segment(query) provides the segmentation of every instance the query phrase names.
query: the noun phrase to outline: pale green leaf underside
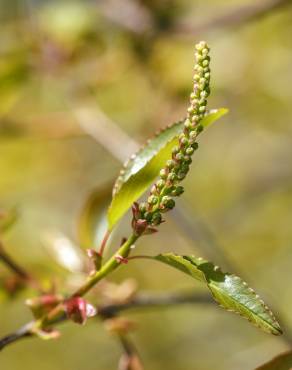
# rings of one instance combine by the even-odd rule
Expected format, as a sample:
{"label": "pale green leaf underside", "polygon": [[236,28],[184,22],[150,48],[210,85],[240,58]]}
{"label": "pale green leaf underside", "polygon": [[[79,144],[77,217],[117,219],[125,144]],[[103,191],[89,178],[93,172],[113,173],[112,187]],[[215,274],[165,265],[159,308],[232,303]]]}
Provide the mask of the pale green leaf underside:
{"label": "pale green leaf underside", "polygon": [[202,282],[206,283],[217,303],[224,308],[237,313],[246,318],[258,327],[266,331],[275,335],[280,335],[282,331],[273,314],[270,310],[253,290],[240,278],[232,274],[224,273],[218,268],[211,263],[200,258],[196,258],[192,256],[180,256],[170,253],[152,257],[155,259],[176,268]]}
{"label": "pale green leaf underside", "polygon": [[[126,163],[115,184],[113,191],[113,198],[108,211],[108,217],[109,229],[111,230],[115,225],[127,211],[130,207],[147,189],[153,182],[158,175],[160,170],[171,156],[171,151],[178,141],[177,137],[182,132],[185,119],[179,122],[167,127],[151,140],[135,155]],[[214,122],[227,113],[227,109],[223,109],[213,110],[208,113],[201,122],[204,128],[208,127]]]}

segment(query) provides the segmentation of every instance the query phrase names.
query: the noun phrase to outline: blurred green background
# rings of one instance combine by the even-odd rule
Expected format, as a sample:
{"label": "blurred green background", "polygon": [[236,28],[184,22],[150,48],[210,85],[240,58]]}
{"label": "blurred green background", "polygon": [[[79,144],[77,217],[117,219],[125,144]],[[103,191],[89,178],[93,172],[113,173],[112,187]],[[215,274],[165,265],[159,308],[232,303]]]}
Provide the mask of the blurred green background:
{"label": "blurred green background", "polygon": [[[208,103],[210,108],[228,107],[231,112],[200,138],[200,149],[196,154],[193,168],[186,182],[186,192],[179,202],[179,210],[160,229],[158,235],[141,239],[138,249],[148,254],[169,251],[195,254],[212,260],[216,263],[243,276],[261,294],[279,317],[286,336],[273,337],[261,332],[246,321],[213,305],[193,305],[125,313],[137,322],[137,329],[132,335],[148,370],[218,369],[231,370],[251,369],[290,347],[292,337],[291,292],[292,236],[292,137],[291,117],[292,113],[292,8],[287,1],[273,1],[285,4],[252,17],[246,12],[274,2],[233,0],[140,0],[66,1],[0,0],[0,208],[5,210],[17,207],[19,216],[15,225],[3,238],[7,252],[36,276],[46,282],[55,281],[60,290],[69,290],[81,276],[70,277],[69,271],[57,265],[55,253],[50,246],[56,233],[61,233],[78,245],[78,222],[87,199],[94,190],[102,204],[108,204],[107,193],[121,166],[121,162],[131,154],[136,142],[143,143],[160,128],[184,116],[192,83],[194,44],[203,38],[212,47],[212,93]],[[106,332],[100,322],[90,321],[85,327],[63,324],[61,339],[49,342],[34,339],[20,342],[5,349],[0,356],[0,370],[115,370],[121,351],[118,341]],[[129,276],[135,278],[142,291],[202,291],[201,286],[176,271],[147,261],[130,264],[112,277],[117,282]],[[36,293],[27,290],[9,298],[2,287],[0,314],[0,334],[4,335],[31,319],[31,315],[23,300]],[[112,249],[128,231],[129,217],[125,218],[110,243]],[[0,275],[3,287],[12,273],[1,264]],[[96,207],[96,221],[101,220],[100,208]],[[98,230],[103,226],[97,221],[96,242],[100,237]]]}

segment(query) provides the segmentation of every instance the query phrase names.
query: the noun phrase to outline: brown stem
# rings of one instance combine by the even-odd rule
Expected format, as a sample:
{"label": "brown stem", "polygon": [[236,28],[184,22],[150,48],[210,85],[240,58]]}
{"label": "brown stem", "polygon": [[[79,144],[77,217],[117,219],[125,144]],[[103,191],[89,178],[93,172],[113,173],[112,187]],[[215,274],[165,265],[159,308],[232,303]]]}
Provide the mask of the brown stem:
{"label": "brown stem", "polygon": [[26,280],[31,280],[31,278],[28,272],[26,271],[7,254],[4,248],[4,246],[2,242],[0,240],[0,260],[13,272],[18,276],[23,279]]}
{"label": "brown stem", "polygon": [[42,289],[38,281],[28,272],[21,266],[10,256],[6,252],[2,241],[0,241],[0,260],[15,274],[21,279],[28,285],[37,290],[42,291]]}
{"label": "brown stem", "polygon": [[129,337],[124,334],[118,334],[118,337],[122,346],[124,353],[121,358],[119,364],[118,370],[143,370],[143,366],[139,355],[135,345],[134,344],[129,338]]}

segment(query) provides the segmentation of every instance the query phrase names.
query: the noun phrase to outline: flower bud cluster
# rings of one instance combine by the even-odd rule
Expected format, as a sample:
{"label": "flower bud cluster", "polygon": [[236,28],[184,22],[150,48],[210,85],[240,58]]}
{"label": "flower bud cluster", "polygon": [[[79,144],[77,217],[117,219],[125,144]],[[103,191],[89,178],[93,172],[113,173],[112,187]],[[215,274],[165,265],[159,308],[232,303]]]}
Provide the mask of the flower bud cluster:
{"label": "flower bud cluster", "polygon": [[209,65],[210,61],[209,52],[209,48],[205,41],[201,41],[196,47],[196,64],[194,68],[194,84],[193,91],[190,96],[190,105],[187,111],[188,114],[184,124],[184,130],[179,136],[179,141],[178,146],[174,147],[172,151],[172,157],[167,161],[165,166],[160,172],[158,181],[152,187],[147,201],[139,204],[139,224],[143,220],[146,228],[146,224],[151,227],[159,225],[163,221],[162,214],[174,208],[175,204],[174,197],[179,196],[184,192],[184,188],[178,184],[185,178],[188,173],[194,151],[199,147],[196,141],[198,133],[202,131],[203,127],[199,124],[206,112],[207,98],[210,93],[210,70]]}

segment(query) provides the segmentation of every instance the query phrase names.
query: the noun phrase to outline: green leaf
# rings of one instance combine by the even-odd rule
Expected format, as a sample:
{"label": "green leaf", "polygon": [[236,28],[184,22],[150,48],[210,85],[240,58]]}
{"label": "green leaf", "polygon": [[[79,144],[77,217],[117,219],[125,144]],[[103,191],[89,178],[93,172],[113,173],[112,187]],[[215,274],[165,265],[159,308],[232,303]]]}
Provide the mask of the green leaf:
{"label": "green leaf", "polygon": [[282,331],[273,314],[255,292],[240,278],[234,275],[227,273],[223,273],[218,267],[207,261],[193,256],[181,256],[170,253],[153,257],[154,259],[162,262],[176,268],[185,273],[202,282],[206,283],[217,303],[224,308],[237,313],[246,318],[258,327],[269,333],[276,335],[282,334]]}
{"label": "green leaf", "polygon": [[[147,189],[154,181],[158,175],[160,170],[171,156],[171,150],[178,142],[177,136],[182,132],[185,119],[168,127],[160,132],[151,140],[136,154],[131,157],[124,166],[115,184],[113,191],[113,196],[111,204],[108,211],[108,217],[109,229],[111,230],[115,225],[127,211],[130,207]],[[207,127],[227,113],[227,109],[221,109],[210,111],[201,122],[203,127]]]}
{"label": "green leaf", "polygon": [[292,366],[292,351],[289,351],[279,355],[267,363],[255,369],[256,370],[291,370]]}

